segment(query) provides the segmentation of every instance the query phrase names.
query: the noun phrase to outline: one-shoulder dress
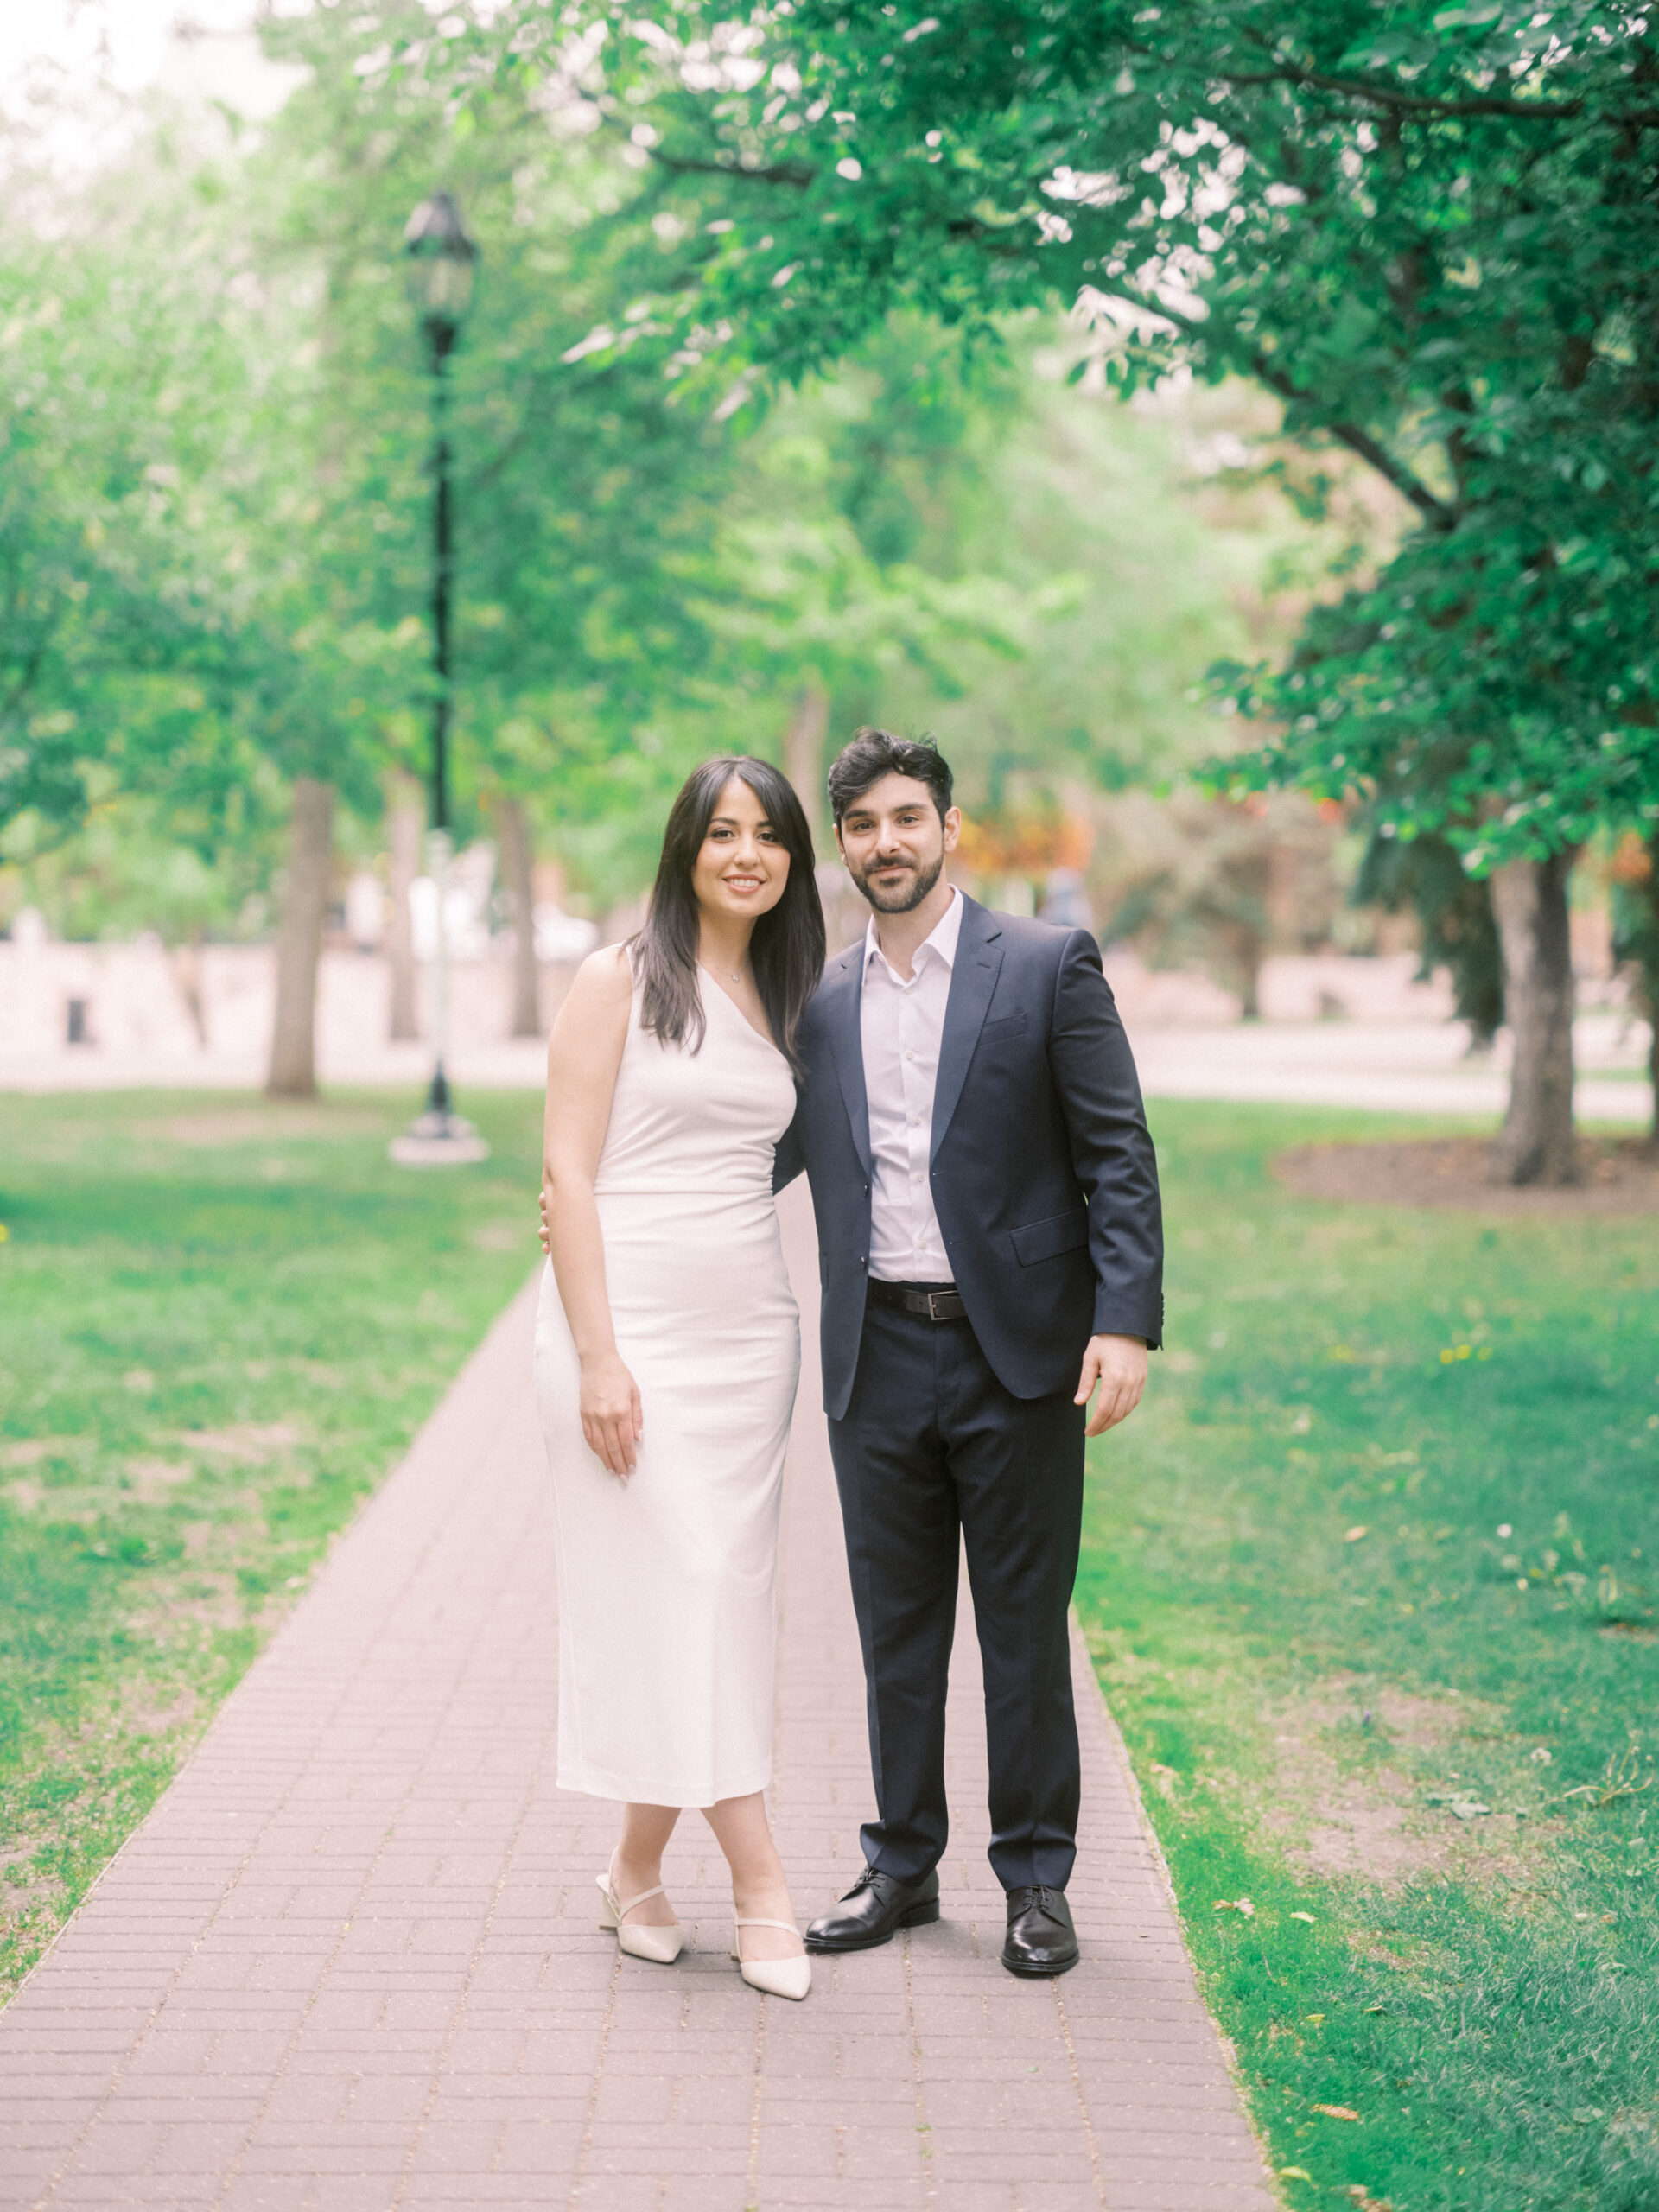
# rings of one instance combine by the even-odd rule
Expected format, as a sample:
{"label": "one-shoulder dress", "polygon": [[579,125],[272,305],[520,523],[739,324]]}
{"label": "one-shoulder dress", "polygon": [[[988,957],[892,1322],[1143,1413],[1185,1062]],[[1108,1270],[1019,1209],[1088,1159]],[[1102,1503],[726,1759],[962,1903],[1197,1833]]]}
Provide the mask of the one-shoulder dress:
{"label": "one-shoulder dress", "polygon": [[556,1503],[560,1669],[557,1783],[560,1788],[637,1802],[698,1808],[765,1789],[772,1776],[776,1552],[783,1465],[801,1357],[798,1313],[787,1280],[772,1185],[774,1149],[794,1113],[794,1085],[787,1062],[706,972],[699,975],[706,1032],[697,1051],[664,1043],[640,1027],[637,990],[594,1185],[617,1346],[641,1394],[644,1432],[635,1472],[624,1483],[585,1444],[579,1419],[579,1363],[550,1265],[543,1281],[534,1351],[537,1391]]}

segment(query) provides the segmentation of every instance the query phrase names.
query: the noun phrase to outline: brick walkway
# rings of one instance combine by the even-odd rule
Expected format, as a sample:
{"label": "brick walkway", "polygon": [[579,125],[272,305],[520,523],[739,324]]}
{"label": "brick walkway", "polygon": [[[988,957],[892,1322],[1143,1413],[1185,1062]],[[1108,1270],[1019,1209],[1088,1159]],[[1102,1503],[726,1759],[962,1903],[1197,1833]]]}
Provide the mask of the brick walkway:
{"label": "brick walkway", "polygon": [[[550,1511],[528,1387],[529,1294],[512,1306],[51,1955],[0,2019],[0,2209],[210,2205],[232,2212],[421,2212],[437,2206],[570,2212],[1269,2212],[1274,2202],[1192,1978],[1116,1745],[1079,1654],[1086,1786],[1081,1859],[1071,1893],[1086,1957],[1059,1983],[1019,1984],[997,1965],[1001,1903],[986,1860],[977,1658],[964,1611],[952,1696],[951,1789],[958,1829],[944,1869],[946,1919],[872,1954],[822,1961],[804,2005],[758,1999],[729,1964],[721,1861],[696,1815],[683,1821],[667,1877],[696,1944],[672,1969],[622,1960],[594,1925],[593,1875],[606,1863],[614,1814],[553,1788],[556,1637]],[[851,1878],[868,1793],[860,1668],[812,1365],[808,1364],[785,1510],[777,1792],[779,1838],[804,1916]],[[791,1198],[788,1220],[798,1286],[814,1282],[809,1217]]]}

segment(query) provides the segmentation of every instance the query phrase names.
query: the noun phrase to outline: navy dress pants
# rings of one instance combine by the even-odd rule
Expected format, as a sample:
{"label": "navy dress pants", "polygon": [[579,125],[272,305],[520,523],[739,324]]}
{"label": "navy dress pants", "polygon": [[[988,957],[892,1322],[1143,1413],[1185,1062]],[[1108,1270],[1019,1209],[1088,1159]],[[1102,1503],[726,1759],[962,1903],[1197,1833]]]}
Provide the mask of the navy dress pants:
{"label": "navy dress pants", "polygon": [[1073,1866],[1081,1777],[1070,1670],[1068,1610],[1079,1553],[1085,1411],[1063,1395],[1020,1401],[999,1383],[966,1320],[940,1322],[880,1307],[867,1311],[855,1387],[843,1418],[829,1423],[867,1681],[869,1736],[878,1816],[861,1832],[868,1863],[907,1883],[923,1878],[942,1856],[949,1834],[944,1768],[945,1700],[958,1592],[959,1548],[964,1544],[985,1681],[992,1866],[1006,1889],[1034,1883],[1064,1888]]}

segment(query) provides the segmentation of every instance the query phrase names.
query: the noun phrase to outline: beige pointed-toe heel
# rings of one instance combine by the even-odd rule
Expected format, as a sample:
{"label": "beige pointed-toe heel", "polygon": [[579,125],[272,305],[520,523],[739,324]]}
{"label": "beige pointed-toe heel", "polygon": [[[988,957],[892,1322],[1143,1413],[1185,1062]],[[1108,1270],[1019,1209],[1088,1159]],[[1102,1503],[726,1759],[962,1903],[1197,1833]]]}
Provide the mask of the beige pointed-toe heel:
{"label": "beige pointed-toe heel", "polygon": [[622,1903],[614,1895],[608,1870],[605,1875],[595,1878],[603,1901],[599,1926],[616,1932],[620,1949],[625,1954],[657,1963],[672,1963],[679,1956],[684,1942],[683,1929],[677,1921],[667,1926],[629,1924],[626,1914],[649,1899],[665,1893],[660,1884]]}
{"label": "beige pointed-toe heel", "polygon": [[799,2002],[808,1995],[811,1984],[811,1961],[806,1956],[749,1961],[742,1959],[740,1930],[747,1926],[762,1926],[781,1929],[798,1936],[797,1924],[760,1916],[736,1916],[734,1922],[734,1942],[731,1955],[739,1964],[742,1979],[750,1986],[767,1994]]}

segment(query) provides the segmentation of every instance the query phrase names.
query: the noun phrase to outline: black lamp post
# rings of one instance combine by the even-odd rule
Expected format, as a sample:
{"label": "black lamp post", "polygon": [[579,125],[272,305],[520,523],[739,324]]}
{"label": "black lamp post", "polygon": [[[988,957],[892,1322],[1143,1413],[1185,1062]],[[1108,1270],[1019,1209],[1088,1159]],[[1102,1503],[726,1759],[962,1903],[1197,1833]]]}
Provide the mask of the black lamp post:
{"label": "black lamp post", "polygon": [[436,896],[433,998],[435,1064],[427,1109],[406,1135],[392,1142],[392,1157],[409,1165],[456,1163],[487,1157],[487,1147],[470,1124],[453,1113],[445,1065],[448,1041],[448,977],[446,914],[448,868],[453,849],[449,831],[448,760],[452,681],[450,640],[453,547],[447,366],[471,302],[479,249],[465,228],[454,196],[440,190],[417,205],[405,229],[405,270],[409,293],[425,338],[433,411],[434,555],[432,595],[434,695],[429,791],[429,874]]}

